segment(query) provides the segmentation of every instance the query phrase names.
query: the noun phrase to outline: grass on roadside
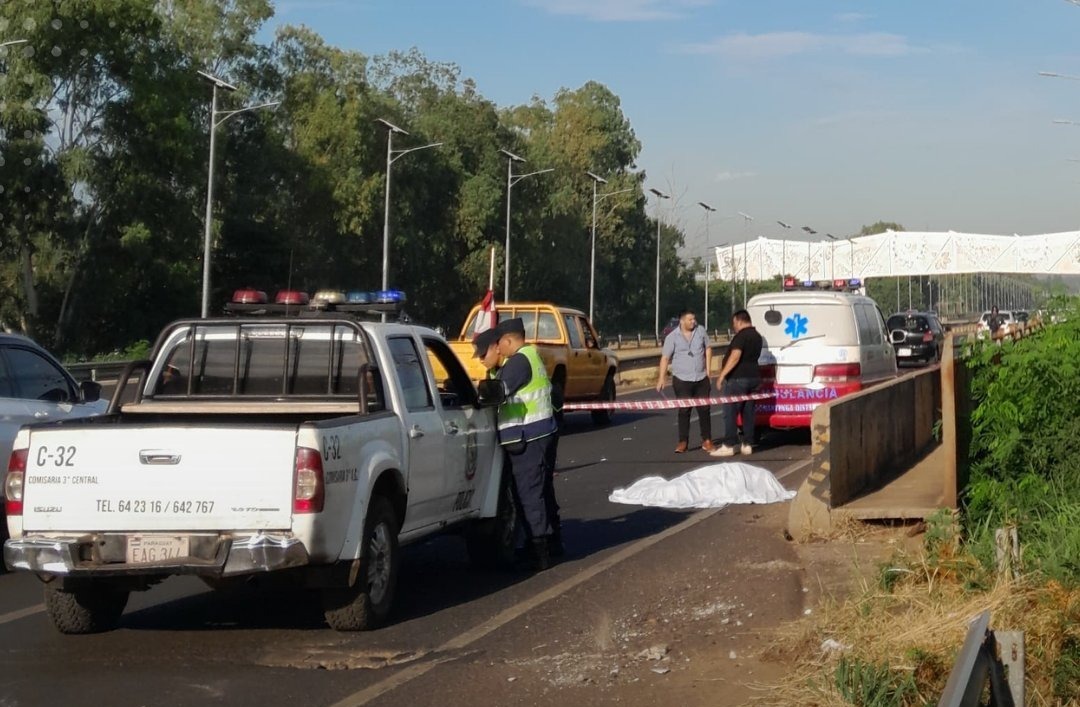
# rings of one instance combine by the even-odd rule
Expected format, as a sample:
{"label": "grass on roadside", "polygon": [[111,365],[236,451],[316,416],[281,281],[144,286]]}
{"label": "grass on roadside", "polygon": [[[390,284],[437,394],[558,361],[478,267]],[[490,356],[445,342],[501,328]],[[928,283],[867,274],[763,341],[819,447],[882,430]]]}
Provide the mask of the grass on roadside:
{"label": "grass on roadside", "polygon": [[1027,680],[1026,689],[1028,705],[1080,705],[1080,587],[1069,588],[1040,574],[1010,580],[997,578],[959,542],[956,534],[941,521],[929,527],[924,550],[914,554],[898,553],[845,601],[832,601],[816,608],[812,617],[784,629],[776,638],[769,657],[796,665],[788,678],[755,702],[764,705],[793,705],[883,707],[936,704],[973,617],[989,609],[992,628],[1025,632]]}

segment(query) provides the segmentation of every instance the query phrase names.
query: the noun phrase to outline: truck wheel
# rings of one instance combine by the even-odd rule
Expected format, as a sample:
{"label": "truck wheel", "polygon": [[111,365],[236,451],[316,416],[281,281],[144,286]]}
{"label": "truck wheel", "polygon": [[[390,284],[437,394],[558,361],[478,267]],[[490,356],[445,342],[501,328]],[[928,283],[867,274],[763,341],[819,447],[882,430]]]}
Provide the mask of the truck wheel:
{"label": "truck wheel", "polygon": [[398,522],[391,503],[383,496],[376,496],[372,500],[365,523],[362,554],[358,576],[354,585],[350,587],[336,587],[324,589],[322,593],[324,616],[330,627],[339,631],[358,631],[369,630],[376,627],[386,620],[392,606],[399,566]]}
{"label": "truck wheel", "polygon": [[[614,374],[609,372],[604,382],[599,398],[599,402],[614,402],[616,397]],[[601,426],[610,422],[612,410],[595,410],[591,412],[593,423]]]}
{"label": "truck wheel", "polygon": [[466,532],[466,546],[471,565],[481,569],[513,569],[515,562],[515,550],[518,513],[514,498],[509,464],[503,466],[500,482],[498,505],[495,517],[476,521]]}
{"label": "truck wheel", "polygon": [[103,583],[85,583],[63,589],[58,580],[45,584],[44,597],[47,613],[57,629],[64,634],[87,634],[108,631],[116,627],[128,600],[129,592]]}

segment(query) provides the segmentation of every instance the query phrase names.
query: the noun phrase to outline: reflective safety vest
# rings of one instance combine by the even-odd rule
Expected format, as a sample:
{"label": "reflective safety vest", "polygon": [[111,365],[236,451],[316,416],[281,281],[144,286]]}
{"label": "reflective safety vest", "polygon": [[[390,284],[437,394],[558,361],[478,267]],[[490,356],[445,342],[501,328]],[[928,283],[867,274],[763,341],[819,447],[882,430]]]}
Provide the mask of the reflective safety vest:
{"label": "reflective safety vest", "polygon": [[535,346],[527,344],[517,351],[528,360],[532,370],[531,380],[512,395],[498,409],[498,431],[500,444],[505,445],[531,441],[553,434],[557,428],[551,397],[552,387],[543,362]]}

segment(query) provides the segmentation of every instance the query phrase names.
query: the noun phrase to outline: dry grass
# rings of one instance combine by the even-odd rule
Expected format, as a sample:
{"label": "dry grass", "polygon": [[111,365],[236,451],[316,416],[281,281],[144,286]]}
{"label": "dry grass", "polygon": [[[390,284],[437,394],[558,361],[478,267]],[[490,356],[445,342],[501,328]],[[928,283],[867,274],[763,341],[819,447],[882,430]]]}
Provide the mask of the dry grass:
{"label": "dry grass", "polygon": [[[1080,687],[1054,677],[1064,648],[1080,645],[1080,588],[1069,588],[1029,577],[1014,581],[999,581],[984,589],[972,589],[970,583],[982,569],[959,550],[931,560],[926,552],[917,557],[898,556],[880,570],[877,578],[863,579],[858,592],[848,601],[830,601],[815,609],[812,617],[779,632],[767,657],[793,663],[796,667],[782,684],[767,687],[767,695],[755,700],[756,704],[840,706],[848,704],[836,689],[834,676],[841,658],[863,664],[885,665],[897,679],[913,677],[918,692],[890,705],[936,703],[968,630],[970,619],[989,609],[992,629],[1024,631],[1026,644],[1027,705],[1080,705]],[[824,646],[831,639],[842,647],[829,649]]]}

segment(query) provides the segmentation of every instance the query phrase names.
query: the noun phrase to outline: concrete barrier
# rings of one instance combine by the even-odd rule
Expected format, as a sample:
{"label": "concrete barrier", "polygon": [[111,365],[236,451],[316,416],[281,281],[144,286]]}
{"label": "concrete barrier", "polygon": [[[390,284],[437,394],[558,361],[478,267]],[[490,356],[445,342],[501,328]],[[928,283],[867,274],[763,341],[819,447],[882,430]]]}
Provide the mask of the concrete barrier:
{"label": "concrete barrier", "polygon": [[877,487],[893,476],[908,469],[934,446],[934,426],[940,418],[941,394],[939,369],[935,367],[908,373],[890,381],[822,405],[815,409],[811,420],[812,467],[789,511],[789,533],[798,540],[831,531],[831,510],[852,500],[864,491]]}

